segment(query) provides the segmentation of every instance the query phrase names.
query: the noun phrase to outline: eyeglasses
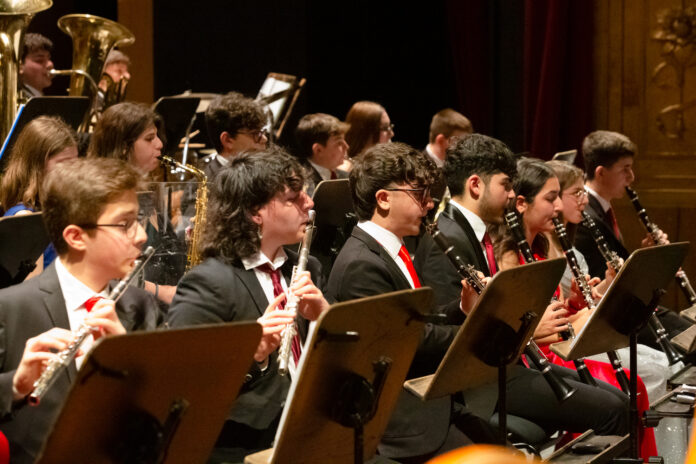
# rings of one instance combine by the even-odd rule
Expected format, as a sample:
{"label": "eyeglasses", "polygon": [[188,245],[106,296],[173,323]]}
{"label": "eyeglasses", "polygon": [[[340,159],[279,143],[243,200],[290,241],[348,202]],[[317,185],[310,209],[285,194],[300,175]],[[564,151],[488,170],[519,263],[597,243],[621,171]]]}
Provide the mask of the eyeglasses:
{"label": "eyeglasses", "polygon": [[567,192],[567,194],[573,196],[578,203],[581,203],[588,194],[586,190],[582,189],[579,190],[573,193]]}
{"label": "eyeglasses", "polygon": [[395,127],[396,126],[392,123],[391,123],[389,124],[388,124],[380,126],[380,131],[385,132],[393,132]]}
{"label": "eyeglasses", "polygon": [[255,143],[260,143],[264,137],[268,140],[269,136],[269,131],[265,128],[257,130],[240,130],[236,132],[248,135],[252,137]]}
{"label": "eyeglasses", "polygon": [[84,224],[80,225],[81,228],[86,229],[94,229],[100,227],[117,227],[122,228],[126,237],[131,240],[135,238],[138,230],[138,226],[145,227],[147,219],[143,217],[139,217],[136,219],[130,219],[122,223],[114,224],[97,224],[99,223]]}
{"label": "eyeglasses", "polygon": [[420,206],[425,207],[431,201],[430,190],[428,186],[424,188],[388,188],[382,189],[388,191],[400,191],[405,192],[415,200]]}

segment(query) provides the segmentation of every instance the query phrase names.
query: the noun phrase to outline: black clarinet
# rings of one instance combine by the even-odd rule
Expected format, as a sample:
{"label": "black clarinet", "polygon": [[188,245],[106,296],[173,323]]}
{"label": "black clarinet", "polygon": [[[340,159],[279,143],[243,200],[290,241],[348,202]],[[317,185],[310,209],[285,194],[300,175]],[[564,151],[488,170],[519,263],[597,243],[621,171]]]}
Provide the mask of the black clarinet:
{"label": "black clarinet", "polygon": [[[478,275],[474,266],[465,263],[462,259],[456,252],[446,236],[440,231],[435,222],[427,222],[426,229],[438,246],[450,260],[463,280],[466,280],[479,295],[483,292],[484,285]],[[559,401],[565,401],[575,393],[576,389],[567,384],[565,380],[552,371],[550,363],[533,340],[530,340],[526,346],[525,350],[525,354],[542,374]]]}
{"label": "black clarinet", "polygon": [[[659,233],[659,227],[649,219],[646,211],[641,204],[637,194],[631,187],[625,187],[628,196],[646,230],[657,244],[664,244],[664,240],[660,240]],[[690,283],[689,279],[685,272],[681,269],[675,274],[675,278],[680,288],[685,295],[690,305],[696,304],[696,292]]]}
{"label": "black clarinet", "polygon": [[[506,214],[505,219],[507,225],[510,230],[525,263],[535,262],[536,260],[530,247],[526,240],[524,232],[518,218],[517,213],[513,211]],[[573,360],[578,375],[582,382],[589,385],[597,386],[596,382],[590,373],[583,359],[582,358]],[[565,335],[561,333],[561,337],[564,338],[572,336],[574,332],[571,324],[568,324],[568,330]]]}
{"label": "black clarinet", "polygon": [[[581,292],[587,306],[590,310],[594,310],[596,307],[589,284],[588,284],[580,267],[564,226],[559,218],[554,218],[553,221],[556,233],[573,276],[573,278]],[[611,363],[618,383],[621,389],[626,393],[630,392],[629,380],[624,370],[619,357],[616,351],[610,351],[606,353]]]}
{"label": "black clarinet", "polygon": [[[614,271],[618,273],[623,263],[615,251],[611,250],[601,231],[594,221],[587,213],[583,212],[583,223],[591,232],[597,245],[599,250],[606,262],[608,262]],[[682,361],[683,357],[672,344],[669,339],[666,330],[655,313],[652,313],[648,320],[648,323],[655,336],[658,343],[668,359],[668,364],[673,365]]]}

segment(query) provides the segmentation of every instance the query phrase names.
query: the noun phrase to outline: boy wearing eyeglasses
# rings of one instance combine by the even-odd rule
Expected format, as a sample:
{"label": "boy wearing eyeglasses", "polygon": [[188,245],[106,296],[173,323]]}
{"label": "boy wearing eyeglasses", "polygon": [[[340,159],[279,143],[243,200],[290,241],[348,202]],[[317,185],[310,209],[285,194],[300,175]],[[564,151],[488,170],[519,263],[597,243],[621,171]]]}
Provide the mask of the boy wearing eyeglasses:
{"label": "boy wearing eyeglasses", "polygon": [[228,94],[217,96],[210,104],[205,113],[206,126],[211,143],[217,152],[204,170],[209,180],[236,155],[243,152],[264,149],[268,142],[268,134],[264,128],[267,120],[264,110],[261,104],[236,92],[229,92]]}
{"label": "boy wearing eyeglasses", "polygon": [[[428,191],[436,173],[434,163],[423,153],[401,143],[377,144],[355,159],[350,181],[354,206],[359,222],[339,254],[331,272],[327,288],[328,298],[342,301],[420,287],[421,281],[403,244],[404,237],[418,234],[424,216],[434,206]],[[493,442],[495,436],[486,422],[456,406],[451,397],[424,402],[404,389],[379,446],[380,455],[402,462],[422,462],[453,447],[463,446],[472,442]],[[427,324],[420,345],[408,374],[409,379],[434,373],[464,317],[463,309],[469,310],[476,297],[473,291],[466,285],[460,297],[439,309],[447,318],[447,325]]]}
{"label": "boy wearing eyeglasses", "polygon": [[145,232],[138,222],[138,205],[136,193],[140,175],[126,163],[112,159],[78,159],[60,164],[47,176],[42,193],[43,216],[49,236],[59,256],[41,275],[0,292],[0,417],[6,421],[0,424],[0,429],[8,438],[13,463],[33,463],[42,444],[47,436],[84,356],[78,356],[43,397],[37,407],[26,406],[26,400],[49,360],[71,343],[74,331],[83,323],[95,327],[92,333],[80,351],[85,354],[93,342],[103,336],[122,334],[126,331],[155,328],[160,320],[157,304],[152,297],[140,289],[129,287],[118,303],[102,298],[95,302],[96,297],[108,297],[110,280],[123,278],[132,267],[146,240]]}

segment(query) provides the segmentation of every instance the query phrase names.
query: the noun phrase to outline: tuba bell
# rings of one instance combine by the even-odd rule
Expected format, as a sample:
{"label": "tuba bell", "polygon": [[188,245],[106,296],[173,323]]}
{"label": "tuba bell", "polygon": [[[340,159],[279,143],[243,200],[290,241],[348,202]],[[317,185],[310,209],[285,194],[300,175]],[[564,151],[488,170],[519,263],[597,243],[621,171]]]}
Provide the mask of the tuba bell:
{"label": "tuba bell", "polygon": [[17,113],[17,106],[19,63],[25,30],[35,14],[52,7],[52,0],[0,0],[0,108],[2,108],[2,119],[0,123],[0,142],[5,139],[11,128]]}
{"label": "tuba bell", "polygon": [[72,70],[52,70],[53,75],[71,75],[69,92],[69,96],[88,96],[92,98],[90,119],[96,109],[96,99],[98,91],[98,84],[101,77],[108,54],[116,46],[124,47],[133,44],[135,40],[134,36],[125,26],[105,18],[87,14],[72,14],[61,17],[58,21],[58,25],[61,30],[71,37],[73,44],[73,53]]}

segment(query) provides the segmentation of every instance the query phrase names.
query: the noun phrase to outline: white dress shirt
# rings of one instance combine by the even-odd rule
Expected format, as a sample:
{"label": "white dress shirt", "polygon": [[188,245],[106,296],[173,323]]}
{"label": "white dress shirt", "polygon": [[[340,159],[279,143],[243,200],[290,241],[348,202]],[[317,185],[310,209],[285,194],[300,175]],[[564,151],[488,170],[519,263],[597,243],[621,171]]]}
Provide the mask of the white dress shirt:
{"label": "white dress shirt", "polygon": [[[70,329],[74,332],[79,329],[84,319],[88,313],[84,305],[89,298],[96,296],[109,297],[105,287],[101,292],[96,293],[68,271],[59,258],[56,258],[55,265],[58,279],[62,294],[64,299],[70,325]],[[86,354],[90,349],[94,342],[92,335],[89,335],[82,345],[82,351]],[[84,355],[74,358],[78,369],[79,369],[84,359]]]}
{"label": "white dress shirt", "polygon": [[308,159],[309,164],[318,172],[322,180],[331,180],[331,177],[332,171],[311,161],[311,159]]}

